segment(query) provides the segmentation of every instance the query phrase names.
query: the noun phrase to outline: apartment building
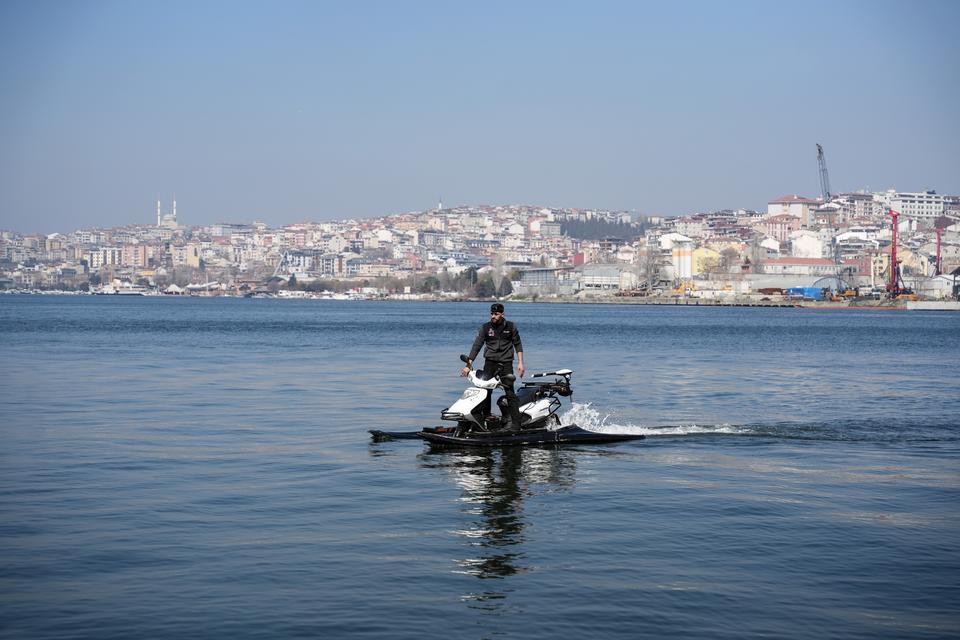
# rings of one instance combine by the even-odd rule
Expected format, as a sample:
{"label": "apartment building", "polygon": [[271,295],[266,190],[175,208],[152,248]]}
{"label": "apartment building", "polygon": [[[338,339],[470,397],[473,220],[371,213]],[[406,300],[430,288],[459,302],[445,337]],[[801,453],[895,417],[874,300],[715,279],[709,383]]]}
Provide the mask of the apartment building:
{"label": "apartment building", "polygon": [[890,198],[890,206],[895,211],[899,211],[901,216],[917,220],[921,227],[928,227],[933,225],[934,220],[944,214],[945,206],[945,196],[938,194],[934,191],[927,191],[914,193],[905,193],[895,192]]}

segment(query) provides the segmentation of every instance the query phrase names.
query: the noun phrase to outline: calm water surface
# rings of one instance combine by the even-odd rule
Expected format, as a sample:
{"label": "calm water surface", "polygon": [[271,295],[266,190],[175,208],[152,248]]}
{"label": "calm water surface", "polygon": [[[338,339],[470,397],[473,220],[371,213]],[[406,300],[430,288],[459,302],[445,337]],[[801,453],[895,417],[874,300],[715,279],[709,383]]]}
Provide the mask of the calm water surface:
{"label": "calm water surface", "polygon": [[507,304],[507,316],[520,325],[529,369],[574,368],[574,402],[564,420],[600,430],[647,433],[645,441],[615,445],[482,451],[434,449],[415,441],[371,444],[367,428],[431,426],[462,389],[457,355],[467,349],[488,308],[485,304],[0,296],[0,636],[10,638],[357,637],[440,638],[673,637],[698,638],[952,638],[960,637],[960,410],[960,313]]}

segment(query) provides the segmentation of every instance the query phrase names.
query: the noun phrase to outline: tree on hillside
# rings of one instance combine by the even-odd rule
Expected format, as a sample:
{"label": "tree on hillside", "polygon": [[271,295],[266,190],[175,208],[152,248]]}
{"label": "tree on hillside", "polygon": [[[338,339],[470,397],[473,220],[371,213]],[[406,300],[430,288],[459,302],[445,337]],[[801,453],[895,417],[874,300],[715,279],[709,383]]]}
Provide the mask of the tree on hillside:
{"label": "tree on hillside", "polygon": [[764,271],[763,264],[766,257],[766,248],[761,245],[761,236],[755,236],[751,244],[750,253],[750,260],[753,265],[753,269],[754,273],[763,273]]}
{"label": "tree on hillside", "polygon": [[639,274],[651,289],[661,281],[663,264],[658,245],[648,243],[642,256],[640,265]]}
{"label": "tree on hillside", "polygon": [[474,292],[476,297],[487,298],[495,296],[497,291],[497,288],[493,281],[492,276],[487,275],[476,283],[474,287]]}
{"label": "tree on hillside", "polygon": [[731,247],[727,247],[721,251],[720,265],[724,273],[729,273],[734,265],[738,264],[740,257],[740,253]]}
{"label": "tree on hillside", "polygon": [[491,265],[492,267],[492,280],[496,291],[500,289],[501,282],[504,277],[503,270],[503,266],[505,261],[502,255],[498,254],[494,257]]}
{"label": "tree on hillside", "polygon": [[431,293],[440,289],[440,280],[436,277],[431,275],[424,278],[420,284],[419,289],[419,293]]}

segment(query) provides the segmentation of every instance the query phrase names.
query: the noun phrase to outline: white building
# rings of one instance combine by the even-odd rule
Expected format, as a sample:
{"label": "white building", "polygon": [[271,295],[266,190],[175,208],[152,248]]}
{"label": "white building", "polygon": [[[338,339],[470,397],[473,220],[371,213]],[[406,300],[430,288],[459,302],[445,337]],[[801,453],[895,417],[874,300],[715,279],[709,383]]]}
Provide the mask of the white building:
{"label": "white building", "polygon": [[91,251],[87,255],[87,260],[90,268],[95,269],[105,265],[122,265],[123,251],[122,247],[102,247]]}
{"label": "white building", "polygon": [[766,255],[769,257],[774,257],[779,256],[781,249],[781,243],[776,239],[768,237],[764,237],[760,243],[761,247],[766,250]]}
{"label": "white building", "polygon": [[915,193],[905,193],[893,192],[890,196],[890,206],[894,211],[898,211],[903,217],[915,219],[922,226],[932,226],[934,220],[944,214],[945,206],[945,197],[933,191]]}
{"label": "white building", "polygon": [[614,291],[624,288],[634,288],[636,284],[636,277],[631,271],[621,265],[609,264],[586,264],[579,269],[580,275],[580,289],[591,291],[601,290]]}
{"label": "white building", "polygon": [[883,215],[884,203],[872,194],[866,193],[847,193],[838,196],[833,200],[842,207],[842,220],[847,221],[851,220],[874,219]]}
{"label": "white building", "polygon": [[878,227],[856,226],[851,226],[845,231],[836,236],[837,241],[859,240],[866,241],[876,240],[882,237],[889,237],[889,234],[884,234],[882,228]]}
{"label": "white building", "polygon": [[791,254],[794,257],[807,258],[823,258],[823,243],[818,234],[815,232],[807,230],[800,230],[792,233],[789,238],[791,246]]}
{"label": "white building", "polygon": [[763,265],[765,275],[775,275],[779,274],[820,277],[835,276],[837,272],[837,265],[833,260],[822,258],[782,257],[769,259]]}
{"label": "white building", "polygon": [[693,251],[694,243],[692,239],[681,234],[677,233],[668,233],[660,237],[660,244],[662,252],[669,251],[671,257],[672,277],[676,279],[687,279],[692,278],[693,272]]}

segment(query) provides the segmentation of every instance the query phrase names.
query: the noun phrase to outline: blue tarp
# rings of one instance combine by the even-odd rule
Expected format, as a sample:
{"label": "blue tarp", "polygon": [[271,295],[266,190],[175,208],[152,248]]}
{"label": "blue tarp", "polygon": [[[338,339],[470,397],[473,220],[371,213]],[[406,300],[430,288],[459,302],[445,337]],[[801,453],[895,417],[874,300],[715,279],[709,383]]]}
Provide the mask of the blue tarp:
{"label": "blue tarp", "polygon": [[821,300],[824,298],[822,289],[814,287],[792,287],[787,290],[788,296],[793,297],[798,297],[806,299]]}

